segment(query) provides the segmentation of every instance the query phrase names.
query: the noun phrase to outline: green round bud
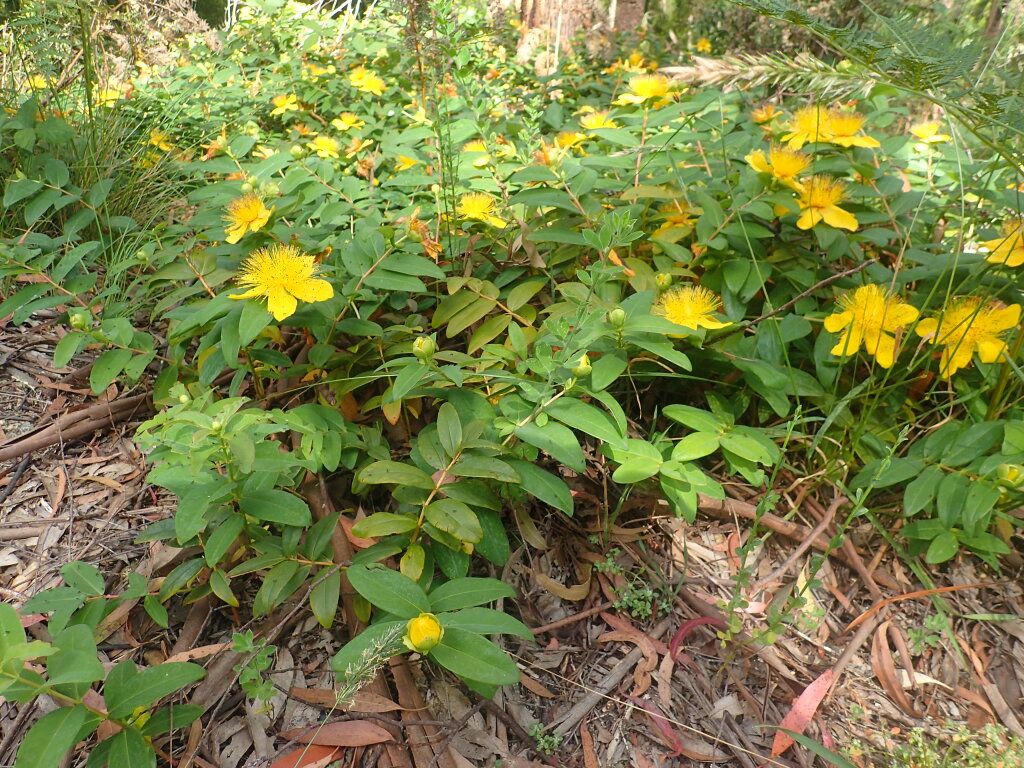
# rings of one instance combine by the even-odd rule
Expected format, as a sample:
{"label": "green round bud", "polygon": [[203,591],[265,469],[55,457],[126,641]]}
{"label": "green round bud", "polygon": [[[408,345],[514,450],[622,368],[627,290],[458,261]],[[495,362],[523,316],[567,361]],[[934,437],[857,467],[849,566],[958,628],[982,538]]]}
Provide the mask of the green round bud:
{"label": "green round bud", "polygon": [[69,323],[71,327],[80,330],[84,330],[89,327],[89,316],[83,312],[74,312],[69,317]]}
{"label": "green round bud", "polygon": [[428,360],[433,358],[437,350],[437,345],[434,339],[428,336],[420,336],[413,342],[412,349],[414,355],[421,360]]}
{"label": "green round bud", "polygon": [[261,193],[266,197],[278,197],[282,194],[279,185],[275,182],[269,182],[260,186]]}
{"label": "green round bud", "polygon": [[999,484],[1008,488],[1017,488],[1024,485],[1024,467],[1019,464],[1006,463],[999,465],[996,472]]}
{"label": "green round bud", "polygon": [[211,431],[216,432],[220,430],[222,426],[221,422],[217,420],[213,420],[210,426]]}
{"label": "green round bud", "polygon": [[178,398],[178,402],[181,404],[185,404],[189,402],[189,397],[185,394],[181,394]]}
{"label": "green round bud", "polygon": [[293,145],[290,149],[290,153],[293,159],[297,160],[301,159],[305,156],[306,152],[302,146],[298,145]]}
{"label": "green round bud", "polygon": [[244,194],[249,194],[253,192],[253,185],[247,181],[241,185],[241,192]]}
{"label": "green round bud", "polygon": [[620,307],[617,307],[608,312],[607,319],[610,324],[617,328],[622,328],[627,318],[625,310]]}
{"label": "green round bud", "polygon": [[666,290],[673,284],[673,275],[666,273],[659,273],[655,276],[656,284],[660,290]]}

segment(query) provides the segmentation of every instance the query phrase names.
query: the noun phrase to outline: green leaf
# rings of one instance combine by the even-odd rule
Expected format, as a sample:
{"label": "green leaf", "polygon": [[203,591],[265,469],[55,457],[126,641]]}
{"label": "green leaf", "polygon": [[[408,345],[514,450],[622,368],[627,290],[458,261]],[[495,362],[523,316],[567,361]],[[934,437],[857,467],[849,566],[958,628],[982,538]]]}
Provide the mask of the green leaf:
{"label": "green leaf", "polygon": [[919,476],[908,484],[904,493],[904,515],[911,516],[927,509],[933,502],[938,485],[943,475],[943,471],[938,465],[930,465],[923,470]]}
{"label": "green leaf", "polygon": [[393,461],[377,461],[363,468],[358,475],[358,480],[366,485],[381,484],[391,484],[433,490],[435,486],[434,482],[426,472],[412,465]]}
{"label": "green leaf", "polygon": [[3,207],[9,208],[18,202],[34,194],[43,187],[43,182],[38,180],[30,179],[18,179],[7,184],[3,199]]}
{"label": "green leaf", "polygon": [[652,476],[658,472],[663,463],[663,459],[644,456],[636,456],[625,461],[615,471],[612,476],[612,480],[617,483],[626,484],[639,482]]}
{"label": "green leaf", "polygon": [[186,727],[201,716],[205,710],[201,705],[175,704],[161,709],[154,713],[141,729],[142,735],[150,737],[166,733],[172,730]]}
{"label": "green leaf", "polygon": [[[56,768],[67,754],[81,738],[80,733],[90,715],[88,711],[81,703],[68,707],[60,707],[45,715],[35,722],[25,735],[18,750],[14,768]],[[97,717],[96,726],[100,722]]]}
{"label": "green leaf", "polygon": [[430,612],[439,613],[477,606],[503,598],[515,598],[515,592],[509,585],[497,579],[476,577],[465,577],[451,580],[433,589],[429,595]]}
{"label": "green leaf", "polygon": [[274,522],[286,525],[305,527],[310,525],[312,521],[311,513],[307,504],[300,496],[277,489],[268,489],[260,491],[251,491],[239,500],[239,505],[244,513],[263,521]]}
{"label": "green leaf", "polygon": [[551,403],[545,408],[545,412],[562,423],[573,428],[578,429],[602,441],[614,443],[621,442],[624,437],[611,417],[595,406],[570,397],[563,397]]}
{"label": "green leaf", "polygon": [[572,431],[563,425],[553,421],[550,421],[542,427],[534,422],[515,427],[514,434],[527,443],[546,452],[557,460],[574,470],[581,473],[585,471],[585,460],[583,452],[576,437]]}
{"label": "green leaf", "polygon": [[347,575],[352,587],[370,603],[399,618],[410,619],[424,613],[431,613],[431,604],[421,586],[402,574],[386,568],[353,565],[348,568]]}
{"label": "green leaf", "polygon": [[73,696],[83,696],[90,684],[104,678],[105,672],[102,664],[97,657],[96,647],[91,628],[83,624],[76,624],[66,628],[54,637],[53,644],[57,650],[45,660],[50,684],[68,686],[62,693]]}
{"label": "green leaf", "polygon": [[495,458],[468,454],[463,456],[451,467],[450,474],[457,476],[493,479],[502,482],[517,483],[521,481],[518,474],[506,461]]}
{"label": "green leaf", "polygon": [[166,662],[139,672],[134,662],[127,660],[115,666],[108,675],[103,691],[104,700],[110,717],[116,719],[122,719],[131,715],[136,708],[150,706],[166,696],[176,692],[204,677],[205,671],[201,666],[188,662]]}
{"label": "green leaf", "polygon": [[112,349],[103,353],[95,362],[91,370],[89,379],[91,389],[94,394],[100,394],[121,374],[125,367],[130,361],[134,353],[127,349]]}
{"label": "green leaf", "polygon": [[523,622],[505,613],[487,608],[473,607],[457,611],[445,613],[439,617],[442,624],[445,628],[454,627],[481,635],[494,634],[510,634],[519,636],[530,641],[534,641],[534,635]]}
{"label": "green leaf", "polygon": [[233,511],[226,519],[215,527],[206,540],[204,548],[204,558],[208,566],[215,566],[222,559],[236,539],[241,533],[244,526],[244,516]]}
{"label": "green leaf", "polygon": [[61,575],[69,586],[88,596],[98,597],[105,595],[105,588],[103,576],[94,565],[79,561],[74,561],[61,566]]}
{"label": "green leaf", "polygon": [[311,569],[309,565],[304,565],[295,560],[285,560],[272,568],[265,576],[253,602],[253,612],[259,615],[266,614],[279,605],[296,589]]}
{"label": "green leaf", "polygon": [[946,531],[931,541],[925,557],[926,562],[933,564],[937,564],[948,561],[954,557],[959,550],[959,541],[954,533]]}
{"label": "green leaf", "polygon": [[366,538],[374,538],[394,534],[405,533],[414,530],[417,526],[416,518],[411,516],[384,512],[371,514],[353,525],[352,531],[355,536]]}
{"label": "green leaf", "polygon": [[147,595],[144,599],[144,608],[146,612],[154,622],[165,629],[169,627],[169,620],[168,613],[166,609],[156,596],[152,595]]}
{"label": "green leaf", "polygon": [[571,491],[565,481],[551,473],[525,461],[519,460],[509,460],[511,464],[522,479],[521,487],[536,498],[571,517],[574,512],[574,501]]}
{"label": "green leaf", "polygon": [[475,546],[475,552],[496,565],[503,566],[507,563],[510,553],[510,544],[504,523],[498,513],[491,509],[477,507],[476,512],[483,534]]}
{"label": "green leaf", "polygon": [[424,511],[425,520],[440,530],[450,534],[463,542],[475,543],[480,540],[482,533],[479,521],[474,511],[467,504],[452,498],[444,498],[429,504]]}
{"label": "green leaf", "polygon": [[676,461],[691,461],[711,454],[718,450],[720,442],[719,435],[706,432],[694,432],[684,437],[674,445],[671,458]]}
{"label": "green leaf", "polygon": [[460,450],[463,438],[462,425],[456,408],[450,402],[445,402],[440,406],[437,416],[437,434],[443,448],[449,457],[455,457]]}
{"label": "green leaf", "polygon": [[329,628],[333,623],[339,602],[341,585],[341,574],[339,570],[327,576],[324,580],[315,586],[310,595],[310,606],[314,616],[322,626]]}
{"label": "green leaf", "polygon": [[141,733],[133,728],[128,728],[117,733],[109,739],[110,743],[107,753],[106,761],[109,768],[156,768],[156,756],[154,750]]}
{"label": "green leaf", "polygon": [[388,398],[388,402],[398,402],[405,398],[426,376],[430,372],[429,368],[418,360],[414,359],[399,371],[395,377]]}
{"label": "green leaf", "polygon": [[445,630],[441,643],[431,650],[430,656],[441,666],[466,679],[497,685],[509,685],[517,683],[520,678],[519,670],[509,656],[484,637],[462,629],[452,627]]}
{"label": "green leaf", "polygon": [[662,412],[665,416],[686,426],[695,431],[711,433],[720,433],[727,425],[710,412],[690,406],[674,404],[665,407]]}
{"label": "green leaf", "polygon": [[54,349],[53,358],[53,364],[55,368],[61,368],[68,364],[74,355],[76,355],[86,343],[89,338],[88,334],[80,331],[72,331],[61,338]]}

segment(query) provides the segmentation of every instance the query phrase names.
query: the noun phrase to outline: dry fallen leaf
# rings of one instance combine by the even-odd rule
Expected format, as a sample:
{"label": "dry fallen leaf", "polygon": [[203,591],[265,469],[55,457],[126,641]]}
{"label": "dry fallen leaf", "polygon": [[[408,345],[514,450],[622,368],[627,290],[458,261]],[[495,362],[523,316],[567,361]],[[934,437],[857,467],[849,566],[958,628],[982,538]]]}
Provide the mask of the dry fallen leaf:
{"label": "dry fallen leaf", "polygon": [[[339,709],[339,711],[349,711],[371,713],[383,713],[404,709],[400,705],[388,698],[381,695],[362,691],[357,693],[350,705]],[[337,692],[333,689],[323,689],[292,687],[289,692],[292,697],[306,703],[328,708],[334,708],[337,700]]]}
{"label": "dry fallen leaf", "polygon": [[[829,668],[805,688],[803,692],[798,696],[789,712],[783,718],[779,726],[797,733],[802,734],[814,716],[818,706],[831,687],[834,681],[833,670]],[[771,758],[777,757],[787,750],[795,742],[790,735],[779,729],[774,736],[771,752]]]}
{"label": "dry fallen leaf", "polygon": [[328,765],[340,754],[340,749],[332,746],[308,745],[290,752],[278,758],[268,768],[323,768]]}
{"label": "dry fallen leaf", "polygon": [[571,587],[567,587],[541,572],[533,573],[540,587],[564,600],[577,601],[585,599],[590,592],[591,582],[591,568],[589,564],[582,564],[580,569],[582,573],[583,583]]}
{"label": "dry fallen leaf", "polygon": [[382,727],[365,720],[351,720],[294,729],[280,734],[281,738],[314,745],[346,747],[366,746],[390,741],[394,741],[394,737]]}

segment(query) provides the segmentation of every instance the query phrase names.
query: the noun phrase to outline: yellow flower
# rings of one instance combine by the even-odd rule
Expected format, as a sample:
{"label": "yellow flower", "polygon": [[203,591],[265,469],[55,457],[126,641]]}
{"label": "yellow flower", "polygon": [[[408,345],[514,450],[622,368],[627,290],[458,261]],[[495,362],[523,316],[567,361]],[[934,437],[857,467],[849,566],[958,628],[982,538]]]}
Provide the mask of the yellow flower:
{"label": "yellow flower", "polygon": [[663,316],[672,323],[695,330],[701,328],[718,329],[729,325],[729,323],[717,320],[713,314],[719,307],[721,303],[718,297],[709,289],[694,285],[671,288],[662,295],[653,309],[654,313]]}
{"label": "yellow flower", "polygon": [[407,631],[402,641],[410,650],[422,653],[427,653],[440,643],[444,634],[444,629],[434,614],[423,613],[407,622]]}
{"label": "yellow flower", "polygon": [[331,68],[322,66],[314,62],[307,62],[306,67],[311,76],[318,77],[331,73]]}
{"label": "yellow flower", "polygon": [[848,148],[854,146],[869,148],[879,147],[880,143],[872,137],[860,133],[866,120],[865,116],[855,112],[833,110],[829,112],[828,125],[831,134],[827,141],[833,144]]}
{"label": "yellow flower", "polygon": [[354,68],[350,74],[349,78],[351,85],[363,92],[379,96],[383,95],[383,91],[386,86],[385,81],[374,72],[362,66]]}
{"label": "yellow flower", "polygon": [[157,129],[152,129],[150,135],[149,144],[156,147],[162,151],[170,151],[174,149],[174,146],[167,134]]}
{"label": "yellow flower", "polygon": [[1024,218],[1007,220],[1002,227],[1002,237],[997,238],[981,243],[981,247],[987,250],[986,260],[992,263],[1001,264],[1010,267],[1016,267],[1024,264]]}
{"label": "yellow flower", "polygon": [[982,362],[991,363],[1005,359],[1007,345],[999,334],[1016,326],[1020,320],[1021,306],[1015,303],[1005,307],[995,302],[983,304],[979,297],[966,297],[955,301],[941,313],[940,318],[928,318],[917,324],[916,331],[921,337],[930,340],[932,344],[944,345],[939,366],[941,375],[948,379],[959,369],[970,365],[975,351]]}
{"label": "yellow flower", "polygon": [[586,134],[574,131],[563,131],[556,136],[555,141],[555,145],[562,149],[567,150],[575,148],[582,143],[587,140],[588,136]]}
{"label": "yellow flower", "polygon": [[331,126],[340,131],[346,131],[350,129],[360,130],[365,126],[365,122],[352,112],[343,112],[336,118],[331,121]]}
{"label": "yellow flower", "polygon": [[609,110],[602,110],[600,111],[592,111],[580,117],[579,122],[582,128],[589,131],[604,128],[617,128],[618,124],[609,117]]}
{"label": "yellow flower", "polygon": [[248,193],[228,204],[226,218],[230,225],[226,229],[226,242],[233,244],[239,242],[243,235],[248,231],[256,232],[266,225],[274,209],[267,209],[260,197],[252,193]]}
{"label": "yellow flower", "polygon": [[345,156],[349,159],[353,158],[356,154],[372,145],[372,140],[366,139],[360,139],[355,136],[345,150]]}
{"label": "yellow flower", "polygon": [[94,101],[97,106],[110,107],[123,98],[127,98],[129,87],[122,83],[118,79],[111,77],[106,84],[96,89],[94,97]]}
{"label": "yellow flower", "polygon": [[671,84],[666,76],[659,74],[646,74],[632,77],[629,81],[629,90],[612,103],[619,105],[642,105],[650,101],[657,102],[652,106],[659,106],[667,101],[667,97],[671,95]]}
{"label": "yellow flower", "polygon": [[396,162],[396,170],[401,171],[407,170],[421,163],[419,160],[402,155],[398,155]]}
{"label": "yellow flower", "polygon": [[644,72],[650,69],[656,68],[657,64],[655,61],[646,59],[642,52],[635,51],[625,59],[616,60],[613,64],[604,70],[604,72],[610,74],[620,70],[632,72]]}
{"label": "yellow flower", "polygon": [[39,73],[35,73],[26,77],[24,84],[25,88],[33,91],[44,90],[49,87],[49,83],[46,77]]}
{"label": "yellow flower", "polygon": [[756,171],[769,174],[783,182],[792,186],[795,184],[795,178],[809,167],[811,163],[811,157],[807,154],[776,145],[770,148],[767,158],[763,150],[757,150],[747,155],[745,159]]}
{"label": "yellow flower", "polygon": [[276,244],[268,248],[262,248],[255,251],[243,262],[240,273],[236,280],[242,286],[251,286],[247,292],[228,296],[235,299],[266,297],[268,309],[279,322],[296,312],[297,301],[312,302],[326,301],[334,296],[333,286],[328,282],[315,277],[316,269],[314,256],[306,254],[295,246]]}
{"label": "yellow flower", "polygon": [[696,44],[696,50],[700,53],[710,53],[712,50],[712,45],[710,41],[706,38],[702,37],[703,38],[699,38]]}
{"label": "yellow flower", "polygon": [[771,104],[765,104],[751,111],[751,116],[754,121],[759,124],[764,124],[770,122],[783,113]]}
{"label": "yellow flower", "polygon": [[951,138],[949,135],[938,133],[940,126],[940,121],[926,121],[918,123],[910,127],[910,133],[921,142],[928,144],[949,142]]}
{"label": "yellow flower", "polygon": [[896,342],[894,334],[917,319],[919,310],[895,297],[887,296],[885,289],[877,285],[869,284],[858,288],[850,294],[843,295],[837,301],[841,311],[825,318],[824,328],[831,333],[841,333],[838,343],[830,350],[833,355],[846,356],[856,354],[862,345],[884,369],[893,366],[896,355]]}
{"label": "yellow flower", "polygon": [[801,183],[798,192],[798,202],[802,213],[796,224],[801,229],[810,229],[821,221],[831,226],[855,231],[859,224],[854,215],[843,209],[837,205],[845,199],[845,187],[842,182],[825,176],[812,176]]}
{"label": "yellow flower", "polygon": [[298,102],[297,97],[293,94],[281,95],[273,96],[272,101],[275,108],[270,112],[271,116],[283,115],[289,112],[296,112],[300,110],[300,106]]}
{"label": "yellow flower", "polygon": [[676,242],[692,228],[693,221],[690,209],[687,203],[678,201],[664,205],[660,209],[664,218],[660,226],[650,236],[672,242]]}
{"label": "yellow flower", "polygon": [[486,143],[480,139],[475,139],[466,143],[462,148],[462,153],[476,153],[476,157],[471,160],[474,167],[481,168],[487,165],[491,159]]}
{"label": "yellow flower", "polygon": [[461,196],[457,209],[457,213],[461,219],[479,220],[497,227],[505,227],[505,221],[494,214],[496,202],[491,196],[484,193],[469,193]]}
{"label": "yellow flower", "polygon": [[327,159],[334,158],[339,158],[340,143],[336,139],[322,135],[318,135],[312,141],[307,143],[307,147],[314,151],[318,157]]}
{"label": "yellow flower", "polygon": [[811,106],[796,111],[789,125],[789,132],[782,136],[781,140],[789,143],[790,148],[799,150],[807,143],[824,142],[829,141],[832,135],[830,125],[830,117],[828,111],[820,106]]}

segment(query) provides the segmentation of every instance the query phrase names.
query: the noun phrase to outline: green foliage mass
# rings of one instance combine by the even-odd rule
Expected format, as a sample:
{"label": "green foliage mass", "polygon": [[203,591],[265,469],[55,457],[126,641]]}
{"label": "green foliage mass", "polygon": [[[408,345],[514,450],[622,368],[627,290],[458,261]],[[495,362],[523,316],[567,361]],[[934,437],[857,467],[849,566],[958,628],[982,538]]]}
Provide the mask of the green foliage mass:
{"label": "green foliage mass", "polygon": [[[97,395],[112,386],[152,391],[158,411],[135,435],[153,465],[147,480],[177,497],[177,514],[150,526],[138,539],[182,547],[186,556],[157,583],[136,575],[115,595],[91,566],[68,565],[64,585],[34,597],[22,611],[48,614],[49,645],[26,643],[15,609],[3,605],[2,695],[16,702],[54,693],[71,705],[41,719],[28,736],[69,749],[107,717],[123,728],[94,749],[89,765],[153,764],[153,737],[202,715],[194,706],[157,704],[202,674],[196,665],[119,666],[106,676],[104,713],[84,702],[85,690],[105,677],[95,658],[95,636],[118,604],[138,599],[156,625],[168,626],[167,603],[212,597],[258,618],[299,600],[325,628],[334,625],[348,583],[357,618],[370,624],[333,658],[342,702],[407,640],[416,619],[442,628],[425,655],[486,696],[519,678],[514,662],[488,636],[531,637],[521,621],[484,606],[513,592],[492,578],[542,515],[595,515],[608,531],[636,495],[652,494],[689,522],[732,481],[763,489],[762,512],[776,507],[783,475],[846,496],[840,533],[858,517],[874,522],[918,571],[971,552],[998,569],[1018,530],[1024,458],[1020,357],[1021,180],[1007,118],[1020,95],[1007,84],[970,95],[961,87],[978,51],[941,48],[921,67],[889,38],[833,29],[772,2],[746,4],[811,28],[850,56],[850,65],[823,64],[835,77],[876,78],[857,104],[835,105],[821,94],[776,99],[770,66],[752,90],[675,85],[650,70],[669,55],[649,43],[614,60],[576,48],[546,77],[514,62],[514,30],[492,27],[477,10],[436,2],[420,20],[389,11],[328,18],[279,0],[250,4],[213,50],[200,39],[185,40],[167,66],[133,66],[118,74],[96,65],[65,83],[59,52],[91,49],[24,17],[3,32],[38,52],[10,74],[0,125],[0,175],[4,176],[0,314],[19,324],[41,316],[57,320],[56,367],[94,358],[88,381]],[[245,692],[265,699],[270,646],[239,634]],[[342,511],[330,514],[309,501],[316,476],[331,480]],[[331,540],[342,521],[350,526],[355,553],[342,559]],[[766,640],[793,618],[789,607],[773,618]],[[25,748],[17,766],[38,765]],[[24,665],[44,658],[45,676]],[[920,53],[926,40],[899,38]],[[60,38],[46,56],[46,34]]]}

